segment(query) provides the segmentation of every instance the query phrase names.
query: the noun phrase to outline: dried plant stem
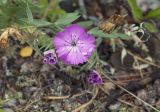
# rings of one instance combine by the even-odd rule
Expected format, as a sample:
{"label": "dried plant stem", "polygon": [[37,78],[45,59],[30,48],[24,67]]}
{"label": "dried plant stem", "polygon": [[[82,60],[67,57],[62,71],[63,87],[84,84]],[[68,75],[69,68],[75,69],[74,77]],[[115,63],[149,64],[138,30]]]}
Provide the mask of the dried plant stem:
{"label": "dried plant stem", "polygon": [[91,94],[91,93],[87,91],[85,92],[73,95],[71,98],[75,98],[83,95],[87,93]]}
{"label": "dried plant stem", "polygon": [[[130,106],[134,107],[136,106],[132,104],[123,100],[119,99],[118,100],[118,101],[125,104]],[[105,90],[102,86],[99,86],[99,87],[102,91],[108,95],[110,94],[106,91]]]}
{"label": "dried plant stem", "polygon": [[30,102],[23,108],[17,108],[19,109],[15,108],[16,112],[25,112],[35,103],[39,102],[41,100],[39,99],[35,100],[31,102]]}
{"label": "dried plant stem", "polygon": [[[145,77],[143,75],[143,73],[141,69],[139,69],[139,71],[141,78]],[[135,64],[136,62],[137,66],[141,66],[140,65],[137,59],[135,59]]]}
{"label": "dried plant stem", "polygon": [[68,95],[64,96],[47,96],[43,97],[43,99],[48,100],[61,100],[71,98],[75,98],[83,95],[87,93],[90,93],[88,92],[84,92],[82,93],[76,94],[72,96]]}
{"label": "dried plant stem", "polygon": [[143,103],[151,108],[157,112],[160,112],[160,110],[157,109],[148,103],[144,101],[129,91],[123,87],[115,83],[110,77],[106,75],[102,72],[101,72],[106,78],[114,84],[121,89],[134,97]]}
{"label": "dried plant stem", "polygon": [[66,99],[70,97],[70,95],[66,95],[68,96],[49,96],[43,97],[43,99],[48,100],[57,100]]}
{"label": "dried plant stem", "polygon": [[95,89],[95,92],[91,100],[84,104],[72,111],[73,112],[80,112],[78,111],[82,110],[91,104],[92,104],[92,103],[96,97],[98,93],[99,89],[97,86]]}
{"label": "dried plant stem", "polygon": [[158,68],[160,68],[160,65],[158,65],[156,64],[141,58],[141,57],[138,56],[132,53],[131,51],[127,50],[128,55],[129,54],[138,60],[145,63],[149,64]]}

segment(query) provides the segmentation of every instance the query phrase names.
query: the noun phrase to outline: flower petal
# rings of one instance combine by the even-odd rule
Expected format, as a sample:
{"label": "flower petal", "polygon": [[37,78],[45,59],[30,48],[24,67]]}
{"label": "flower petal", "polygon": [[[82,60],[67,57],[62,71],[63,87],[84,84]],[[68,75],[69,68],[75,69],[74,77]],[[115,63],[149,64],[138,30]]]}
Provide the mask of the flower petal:
{"label": "flower petal", "polygon": [[73,47],[69,54],[67,56],[67,61],[71,63],[69,64],[76,65],[80,63],[83,63],[87,61],[87,58],[83,56],[79,49],[77,47]]}
{"label": "flower petal", "polygon": [[[54,45],[55,45],[57,55],[58,53],[58,58],[62,61],[67,64],[73,65],[77,65],[86,62],[91,55],[93,51],[94,51],[96,47],[95,42],[95,38],[92,36],[87,34],[87,33],[84,28],[81,27],[75,24],[74,24],[65,28],[64,31],[57,33],[53,40]],[[74,46],[73,44],[74,42]]]}

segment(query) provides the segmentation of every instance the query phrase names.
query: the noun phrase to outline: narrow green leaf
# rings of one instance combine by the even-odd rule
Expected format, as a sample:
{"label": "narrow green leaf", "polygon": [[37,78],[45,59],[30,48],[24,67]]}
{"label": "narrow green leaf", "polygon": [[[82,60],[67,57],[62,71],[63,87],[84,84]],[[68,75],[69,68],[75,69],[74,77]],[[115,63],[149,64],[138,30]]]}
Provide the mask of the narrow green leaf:
{"label": "narrow green leaf", "polygon": [[142,18],[143,20],[143,14],[141,10],[137,4],[136,0],[127,0],[129,5],[131,9],[132,14],[135,21],[140,22],[141,20]]}
{"label": "narrow green leaf", "polygon": [[98,47],[101,43],[103,39],[101,38],[97,38],[96,41],[96,46]]}
{"label": "narrow green leaf", "polygon": [[77,14],[79,13],[67,13],[63,15],[55,22],[55,25],[66,26],[64,25],[69,25],[70,24],[78,18],[81,17]]}
{"label": "narrow green leaf", "polygon": [[102,30],[98,29],[98,27],[94,28],[92,28],[92,29],[88,31],[88,33],[93,35],[97,37],[106,37],[106,32],[105,34]]}
{"label": "narrow green leaf", "polygon": [[90,62],[87,68],[88,69],[90,70],[96,63],[97,59],[96,61],[97,53],[96,51],[94,52],[93,53],[89,59],[88,62]]}
{"label": "narrow green leaf", "polygon": [[155,27],[157,26],[154,26],[154,24],[147,22],[145,22],[144,25],[145,29],[146,27],[148,31],[149,29],[149,31],[154,33],[158,31],[159,30]]}
{"label": "narrow green leaf", "polygon": [[108,34],[107,37],[112,38],[116,38],[125,39],[129,38],[129,36],[125,34],[119,33],[110,33],[112,34]]}
{"label": "narrow green leaf", "polygon": [[53,47],[52,43],[52,39],[48,37],[44,36],[43,36],[39,38],[39,44],[38,42],[39,46],[41,46],[40,50],[41,49],[44,49],[45,50],[49,49]]}
{"label": "narrow green leaf", "polygon": [[116,46],[116,44],[114,40],[112,38],[111,40],[111,44],[113,52],[115,52]]}
{"label": "narrow green leaf", "polygon": [[148,19],[153,19],[151,18],[155,19],[159,19],[160,21],[160,7],[155,9],[153,10],[152,10],[146,14],[145,18]]}
{"label": "narrow green leaf", "polygon": [[48,26],[52,25],[52,23],[41,19],[35,19],[32,21],[30,21],[24,18],[25,19],[19,19],[29,25],[32,25],[37,27],[41,27]]}
{"label": "narrow green leaf", "polygon": [[92,26],[93,24],[93,22],[91,21],[81,21],[83,22],[78,22],[77,24],[85,28],[88,28]]}
{"label": "narrow green leaf", "polygon": [[34,19],[32,24],[33,24],[38,27],[47,26],[52,25],[52,23],[41,19]]}
{"label": "narrow green leaf", "polygon": [[33,16],[29,6],[27,2],[27,4],[26,10],[27,16],[29,21],[33,21]]}
{"label": "narrow green leaf", "polygon": [[125,39],[129,37],[125,34],[119,33],[112,32],[114,33],[109,34],[105,33],[101,30],[100,31],[97,27],[95,28],[94,28],[88,31],[88,33],[89,33],[97,37],[101,37],[110,39],[112,38],[116,38]]}
{"label": "narrow green leaf", "polygon": [[65,11],[59,8],[56,8],[56,9],[49,11],[49,14],[54,16],[59,15],[65,14]]}

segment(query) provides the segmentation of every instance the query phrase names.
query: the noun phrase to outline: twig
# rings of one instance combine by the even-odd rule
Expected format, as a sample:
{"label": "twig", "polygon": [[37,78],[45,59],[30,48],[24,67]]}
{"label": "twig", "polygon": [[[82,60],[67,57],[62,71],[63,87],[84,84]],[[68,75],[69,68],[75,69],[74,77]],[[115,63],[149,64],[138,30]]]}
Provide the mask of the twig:
{"label": "twig", "polygon": [[70,95],[66,95],[68,96],[49,96],[43,97],[43,99],[48,100],[57,100],[66,99],[70,97]]}
{"label": "twig", "polygon": [[35,101],[31,102],[27,105],[26,105],[24,109],[23,108],[19,108],[15,110],[18,112],[18,111],[22,112],[26,112],[28,108],[29,108],[35,103],[39,101],[40,101],[40,99],[36,99],[38,100],[33,100]]}
{"label": "twig", "polygon": [[75,98],[83,95],[87,93],[91,94],[91,92],[87,91],[82,93],[81,93],[73,95],[72,97],[71,95],[71,98]]}
{"label": "twig", "polygon": [[88,105],[92,104],[93,101],[96,97],[98,93],[99,89],[98,87],[94,88],[96,89],[94,94],[91,100],[84,104],[72,111],[73,112],[78,112],[83,109],[87,107]]}
{"label": "twig", "polygon": [[[136,106],[132,104],[123,100],[119,99],[117,100],[120,102],[126,104],[130,106],[134,107]],[[105,90],[103,87],[99,86],[99,87],[102,91],[108,95],[110,94],[106,91]]]}
{"label": "twig", "polygon": [[71,95],[63,96],[47,96],[43,97],[43,99],[48,100],[59,100],[71,98],[75,98],[83,95],[87,93],[90,93],[88,92],[82,92],[84,93],[80,93],[70,96]]}
{"label": "twig", "polygon": [[106,75],[102,72],[101,72],[106,78],[114,84],[121,89],[134,97],[143,103],[151,108],[157,112],[160,112],[160,110],[157,109],[148,103],[144,101],[129,91],[121,86],[116,84],[110,77]]}
{"label": "twig", "polygon": [[131,51],[127,50],[127,53],[134,57],[138,60],[145,63],[149,64],[158,68],[160,68],[160,65],[158,65],[156,64],[141,58],[141,57],[138,56],[132,53]]}

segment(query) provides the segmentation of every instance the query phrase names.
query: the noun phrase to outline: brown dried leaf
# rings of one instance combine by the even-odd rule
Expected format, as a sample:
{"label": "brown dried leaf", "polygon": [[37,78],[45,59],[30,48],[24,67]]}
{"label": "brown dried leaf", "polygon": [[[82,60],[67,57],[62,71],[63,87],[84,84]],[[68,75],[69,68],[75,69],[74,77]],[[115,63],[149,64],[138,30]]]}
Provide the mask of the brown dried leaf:
{"label": "brown dried leaf", "polygon": [[112,16],[111,16],[108,21],[116,25],[120,25],[124,20],[125,18],[125,16],[120,15],[116,14]]}
{"label": "brown dried leaf", "polygon": [[0,48],[6,48],[8,45],[8,40],[9,36],[12,36],[15,40],[19,40],[23,37],[22,36],[18,29],[16,28],[6,28],[4,32],[1,34],[0,39]]}
{"label": "brown dried leaf", "polygon": [[111,16],[108,20],[105,21],[101,21],[98,26],[100,29],[107,33],[108,32],[110,31],[118,25],[122,24],[124,20],[125,16],[114,14],[116,15]]}
{"label": "brown dried leaf", "polygon": [[8,39],[9,35],[8,34],[8,30],[6,30],[1,34],[0,39],[0,47],[2,48],[6,48],[8,45]]}
{"label": "brown dried leaf", "polygon": [[10,35],[14,37],[14,39],[18,40],[22,39],[22,36],[19,30],[15,28],[10,28],[8,29],[9,35]]}
{"label": "brown dried leaf", "polygon": [[103,21],[105,22],[100,22],[99,25],[99,27],[102,31],[107,32],[111,31],[115,26],[116,25],[112,23],[107,21]]}

